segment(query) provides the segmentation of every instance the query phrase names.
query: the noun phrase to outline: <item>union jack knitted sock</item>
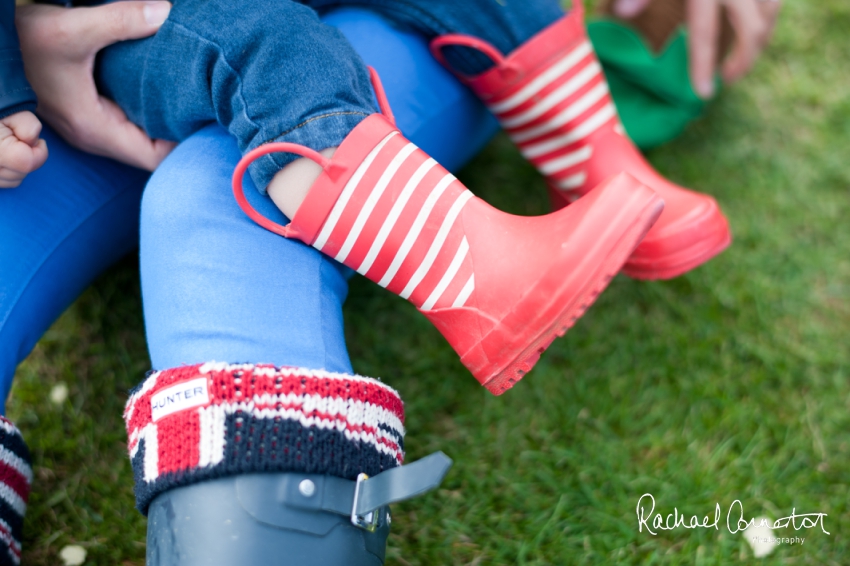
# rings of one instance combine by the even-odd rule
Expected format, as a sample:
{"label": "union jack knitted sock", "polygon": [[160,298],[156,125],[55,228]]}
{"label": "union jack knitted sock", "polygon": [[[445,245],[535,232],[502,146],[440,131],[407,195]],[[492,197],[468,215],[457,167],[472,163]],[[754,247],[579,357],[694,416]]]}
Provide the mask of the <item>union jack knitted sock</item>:
{"label": "union jack knitted sock", "polygon": [[32,481],[32,473],[30,453],[17,427],[4,417],[0,416],[0,566],[19,565],[21,560],[21,540],[23,523]]}
{"label": "union jack knitted sock", "polygon": [[400,465],[403,459],[404,413],[401,399],[396,391],[372,378],[307,369],[248,364],[231,364],[211,362],[151,373],[129,398],[124,415],[128,436],[129,453],[134,473],[137,506],[144,514],[155,497],[166,490],[224,476],[263,472],[295,472],[325,474],[353,480],[362,472],[371,476]]}

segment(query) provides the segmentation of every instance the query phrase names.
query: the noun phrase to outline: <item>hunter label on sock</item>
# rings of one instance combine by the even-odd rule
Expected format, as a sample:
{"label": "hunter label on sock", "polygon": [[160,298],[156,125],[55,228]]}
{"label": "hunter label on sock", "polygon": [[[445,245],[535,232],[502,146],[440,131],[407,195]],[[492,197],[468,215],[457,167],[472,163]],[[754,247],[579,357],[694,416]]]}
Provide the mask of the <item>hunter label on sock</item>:
{"label": "hunter label on sock", "polygon": [[209,397],[206,377],[176,384],[157,393],[151,397],[152,421],[156,421],[164,417],[179,411],[207,404],[209,403]]}

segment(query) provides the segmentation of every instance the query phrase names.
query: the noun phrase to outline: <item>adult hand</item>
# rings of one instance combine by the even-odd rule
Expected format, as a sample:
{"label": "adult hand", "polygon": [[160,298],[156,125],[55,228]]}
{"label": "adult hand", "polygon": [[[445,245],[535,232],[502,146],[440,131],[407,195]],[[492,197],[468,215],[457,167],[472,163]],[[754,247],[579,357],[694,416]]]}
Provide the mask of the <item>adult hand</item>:
{"label": "adult hand", "polygon": [[108,157],[144,169],[153,170],[174,147],[175,143],[162,140],[152,140],[139,128],[131,123],[116,104],[98,94],[93,77],[95,54],[110,44],[125,40],[143,38],[155,33],[168,16],[170,4],[164,1],[125,1],[89,8],[64,8],[42,5],[20,6],[15,15],[28,79],[39,98],[38,113],[69,143],[87,152]]}
{"label": "adult hand", "polygon": [[[687,21],[692,85],[699,95],[705,98],[712,97],[714,90],[714,73],[719,65],[724,81],[731,83],[741,78],[751,69],[757,58],[770,39],[780,7],[780,0],[687,0]],[[735,35],[734,47],[724,61],[718,63],[721,7],[725,7]],[[623,18],[628,19],[640,14],[652,0],[615,0],[614,13]]]}

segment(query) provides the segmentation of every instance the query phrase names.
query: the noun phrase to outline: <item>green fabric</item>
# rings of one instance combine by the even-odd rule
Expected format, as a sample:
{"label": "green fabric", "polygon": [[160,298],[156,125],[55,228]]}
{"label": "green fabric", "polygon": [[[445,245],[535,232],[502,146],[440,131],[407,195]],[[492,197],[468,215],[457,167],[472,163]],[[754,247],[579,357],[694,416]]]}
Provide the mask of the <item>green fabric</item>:
{"label": "green fabric", "polygon": [[606,19],[588,22],[588,33],[605,72],[619,115],[628,134],[639,148],[648,149],[662,144],[678,136],[687,124],[701,115],[706,103],[692,89],[688,69],[687,37],[684,29],[679,29],[662,52],[656,55],[636,31],[619,22]]}

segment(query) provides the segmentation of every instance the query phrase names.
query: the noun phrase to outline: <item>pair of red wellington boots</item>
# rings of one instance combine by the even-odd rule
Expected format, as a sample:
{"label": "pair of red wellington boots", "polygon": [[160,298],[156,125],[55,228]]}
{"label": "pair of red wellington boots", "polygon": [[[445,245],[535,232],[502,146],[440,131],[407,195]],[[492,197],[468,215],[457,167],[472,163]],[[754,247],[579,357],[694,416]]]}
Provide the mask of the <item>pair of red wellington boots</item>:
{"label": "pair of red wellington boots", "polygon": [[[261,226],[286,237],[299,239],[413,303],[442,333],[477,380],[494,394],[502,394],[526,374],[553,340],[567,331],[620,270],[633,277],[650,279],[675,277],[701,264],[723,250],[731,242],[728,226],[714,199],[670,184],[650,167],[623,133],[598,62],[586,36],[581,11],[576,9],[505,58],[494,47],[472,37],[454,35],[437,38],[431,46],[439,60],[444,46],[459,45],[480,49],[494,60],[494,68],[476,77],[461,77],[495,114],[522,152],[546,176],[557,211],[539,218],[508,215],[479,200],[452,175],[399,133],[376,74],[371,72],[381,112],[365,119],[348,135],[331,159],[298,144],[269,143],[246,154],[234,173],[234,191],[241,208]],[[323,168],[290,224],[282,227],[258,214],[243,197],[242,178],[251,161],[272,152],[290,152],[312,159]]]}

